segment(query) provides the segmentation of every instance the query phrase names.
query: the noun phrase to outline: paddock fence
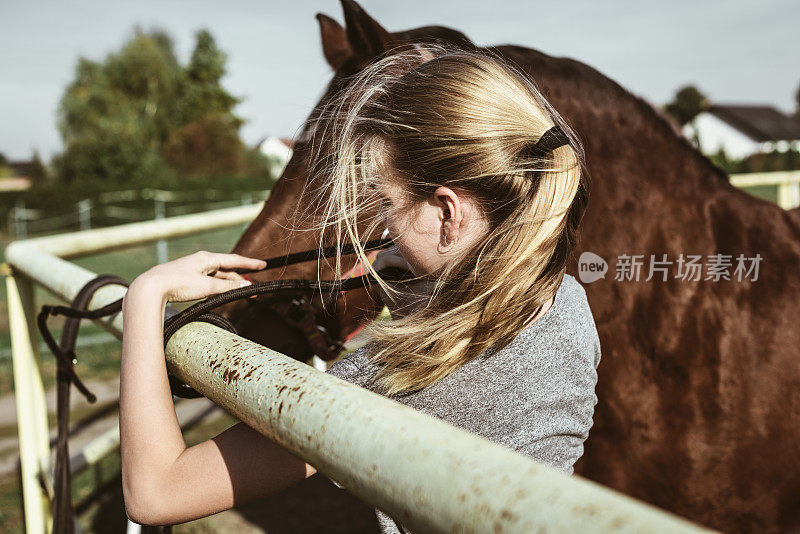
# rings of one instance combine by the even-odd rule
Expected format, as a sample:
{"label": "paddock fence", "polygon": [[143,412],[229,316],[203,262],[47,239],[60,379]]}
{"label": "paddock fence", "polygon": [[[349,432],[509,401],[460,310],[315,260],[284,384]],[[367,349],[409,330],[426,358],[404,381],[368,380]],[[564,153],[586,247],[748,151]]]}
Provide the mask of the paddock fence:
{"label": "paddock fence", "polygon": [[777,171],[772,172],[737,174],[730,175],[731,184],[753,194],[773,201],[786,210],[800,207],[800,171]]}
{"label": "paddock fence", "polygon": [[[166,364],[172,373],[236,417],[306,461],[370,505],[379,508],[415,532],[700,532],[702,527],[577,476],[569,476],[515,452],[209,324],[195,321],[178,330],[166,347]],[[6,276],[18,412],[22,484],[27,533],[48,533],[52,528],[47,480],[52,484],[46,405],[40,371],[35,319],[34,285],[39,285],[67,303],[96,274],[67,260],[74,257],[247,223],[255,217],[261,206],[253,205],[12,242],[6,249]],[[105,286],[96,293],[88,308],[96,309],[125,296],[124,286]],[[103,436],[88,447],[87,462],[118,445],[118,435]],[[121,340],[124,320],[121,314],[95,322]]]}

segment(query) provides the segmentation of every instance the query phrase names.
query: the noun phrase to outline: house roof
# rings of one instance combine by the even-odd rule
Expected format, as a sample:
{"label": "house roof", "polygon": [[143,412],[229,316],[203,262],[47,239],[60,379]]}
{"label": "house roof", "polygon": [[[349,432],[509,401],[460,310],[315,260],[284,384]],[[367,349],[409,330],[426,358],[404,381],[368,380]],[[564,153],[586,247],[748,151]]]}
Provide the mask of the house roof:
{"label": "house roof", "polygon": [[743,133],[758,142],[785,140],[800,140],[800,121],[783,113],[772,106],[736,105],[712,105],[707,111]]}
{"label": "house roof", "polygon": [[27,161],[7,161],[6,166],[12,169],[16,177],[30,177],[35,171],[35,165],[36,165],[34,160]]}

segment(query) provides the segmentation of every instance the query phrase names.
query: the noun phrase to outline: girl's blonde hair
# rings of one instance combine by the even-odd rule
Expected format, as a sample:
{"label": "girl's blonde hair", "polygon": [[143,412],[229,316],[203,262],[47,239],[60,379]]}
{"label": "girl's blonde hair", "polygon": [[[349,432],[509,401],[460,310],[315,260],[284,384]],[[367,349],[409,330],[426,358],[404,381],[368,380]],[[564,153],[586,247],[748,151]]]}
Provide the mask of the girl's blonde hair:
{"label": "girl's blonde hair", "polygon": [[[401,319],[375,322],[369,327],[374,349],[369,357],[379,368],[377,383],[387,396],[412,391],[431,385],[474,358],[502,349],[523,329],[528,318],[554,295],[565,273],[566,263],[575,246],[578,227],[588,200],[589,188],[581,142],[526,75],[496,54],[455,48],[448,44],[394,49],[342,83],[309,119],[307,139],[313,201],[308,204],[321,217],[322,235],[319,245],[352,243],[362,264],[370,264],[360,243],[380,233],[380,220],[375,216],[378,199],[371,184],[384,172],[399,179],[412,208],[442,185],[472,196],[481,207],[491,229],[462,259],[435,273],[433,291],[425,304]],[[542,157],[527,156],[526,151],[553,125],[559,125],[571,142]],[[370,266],[370,270],[387,293],[395,294],[399,288],[388,285]],[[341,278],[341,258],[337,256],[332,270]]]}

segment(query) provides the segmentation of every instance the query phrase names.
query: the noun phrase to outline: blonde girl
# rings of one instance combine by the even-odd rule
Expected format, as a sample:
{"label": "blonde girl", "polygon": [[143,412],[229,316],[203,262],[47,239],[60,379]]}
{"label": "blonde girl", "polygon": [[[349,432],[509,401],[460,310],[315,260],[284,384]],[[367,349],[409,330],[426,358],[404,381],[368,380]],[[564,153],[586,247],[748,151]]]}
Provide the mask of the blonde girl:
{"label": "blonde girl", "polygon": [[[530,79],[497,55],[438,45],[395,49],[347,80],[310,118],[300,143],[311,175],[305,203],[323,231],[320,244],[355,244],[358,258],[376,277],[393,320],[376,322],[368,329],[369,343],[335,363],[328,372],[571,473],[591,427],[600,350],[596,327],[582,286],[564,270],[577,241],[578,228],[588,200],[588,182],[580,142]],[[198,253],[152,268],[132,282],[125,299],[120,408],[122,475],[126,509],[131,519],[144,524],[173,524],[205,516],[269,495],[317,472],[314,468],[241,422],[198,446],[186,448],[175,416],[166,373],[161,333],[165,303],[200,298],[248,283],[230,270],[262,268],[263,261],[229,254]],[[386,229],[396,245],[372,263],[358,244]],[[404,267],[416,277],[410,282],[389,285],[376,272],[386,266]],[[378,510],[381,532],[399,532],[402,527]],[[336,257],[332,269],[341,276],[341,260]]]}

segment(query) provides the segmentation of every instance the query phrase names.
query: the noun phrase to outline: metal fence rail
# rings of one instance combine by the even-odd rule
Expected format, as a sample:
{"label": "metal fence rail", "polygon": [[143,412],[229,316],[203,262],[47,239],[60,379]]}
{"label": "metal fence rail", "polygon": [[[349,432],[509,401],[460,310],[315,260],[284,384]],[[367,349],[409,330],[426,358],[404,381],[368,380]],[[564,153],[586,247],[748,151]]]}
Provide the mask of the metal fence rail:
{"label": "metal fence rail", "polygon": [[[702,529],[682,519],[578,477],[570,477],[522,455],[206,323],[190,323],[177,332],[166,347],[167,366],[174,374],[245,422],[305,460],[356,495],[418,532],[431,532],[694,532]],[[32,280],[67,301],[95,274],[60,258],[105,250],[243,222],[256,214],[258,207],[246,207],[11,243],[5,255],[14,272],[10,280]],[[33,357],[31,327],[22,325],[32,312],[18,307],[15,358]],[[39,459],[35,446],[26,459],[27,472],[26,515],[42,504],[32,484]],[[90,305],[92,310],[124,296],[124,286],[107,286],[98,291]],[[123,329],[122,315],[98,322],[119,338]],[[33,443],[37,430],[36,424],[28,430]],[[41,392],[33,387],[31,399]]]}

